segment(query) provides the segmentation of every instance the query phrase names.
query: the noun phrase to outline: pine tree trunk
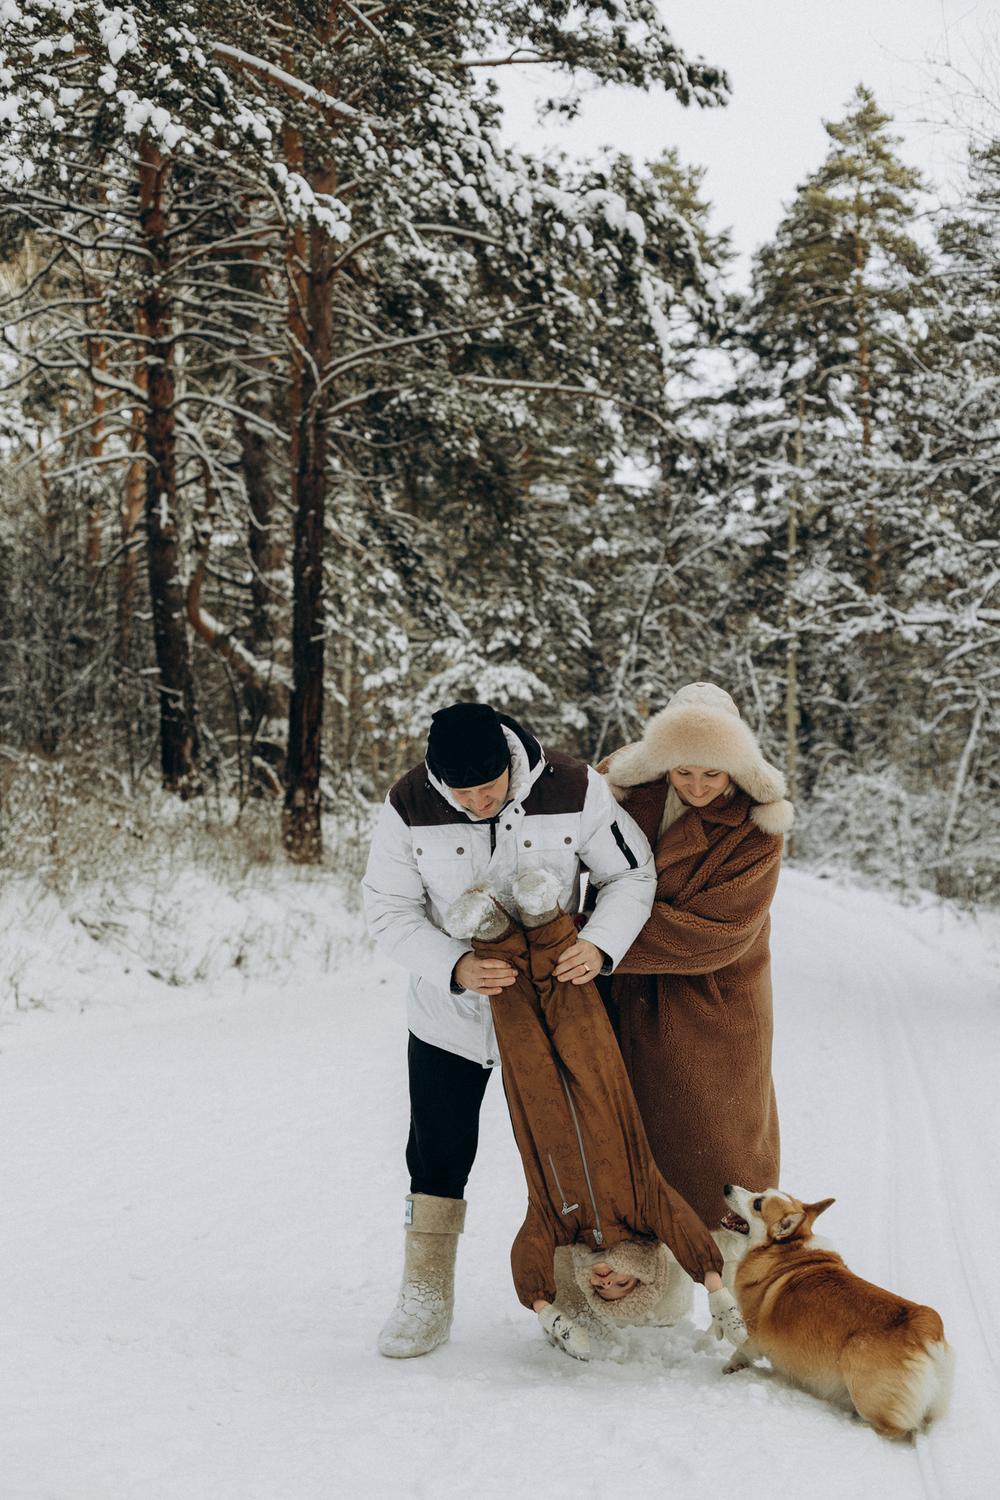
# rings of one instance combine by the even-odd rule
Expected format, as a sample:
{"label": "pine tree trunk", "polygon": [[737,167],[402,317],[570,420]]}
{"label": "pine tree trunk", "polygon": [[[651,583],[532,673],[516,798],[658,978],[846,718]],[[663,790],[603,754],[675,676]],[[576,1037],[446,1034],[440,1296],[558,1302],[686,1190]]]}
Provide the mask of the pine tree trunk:
{"label": "pine tree trunk", "polygon": [[[248,548],[251,559],[249,649],[258,661],[275,663],[279,668],[287,669],[287,625],[278,583],[285,565],[285,550],[279,529],[281,514],[277,506],[267,440],[251,418],[255,414],[272,421],[274,416],[265,360],[246,362],[259,371],[259,381],[250,385],[241,398],[241,409],[235,423],[241,473],[248,502]],[[250,776],[253,789],[273,793],[285,782],[288,691],[282,683],[246,676],[241,683],[253,749]],[[230,282],[239,289],[259,293],[263,290],[263,272],[248,254],[230,269]],[[237,319],[250,338],[261,334],[260,322],[251,312]]]}
{"label": "pine tree trunk", "polygon": [[[91,401],[90,456],[92,462],[87,481],[88,491],[85,544],[85,568],[88,585],[95,587],[102,553],[101,510],[97,497],[101,489],[101,465],[105,444],[105,420],[107,403],[105,389],[98,381],[91,379]],[[91,371],[103,373],[107,366],[106,348],[103,339],[93,338],[87,340],[88,358]]]}
{"label": "pine tree trunk", "polygon": [[[106,439],[105,422],[107,407],[107,389],[100,379],[107,371],[107,346],[101,332],[108,324],[107,311],[99,280],[90,281],[81,263],[82,290],[87,301],[93,303],[93,309],[86,314],[88,322],[96,330],[85,340],[90,378],[92,416],[90,431],[90,457],[92,461],[88,474],[85,543],[85,569],[88,585],[93,589],[96,585],[102,552],[101,511],[101,497],[103,493],[101,461],[103,457]],[[104,204],[107,200],[107,191],[102,185],[98,190],[98,198]],[[106,225],[100,224],[100,233],[106,232]]]}
{"label": "pine tree trunk", "polygon": [[[854,234],[855,264],[855,305],[858,343],[857,364],[857,376],[859,411],[862,429],[862,450],[865,460],[870,456],[872,440],[871,357],[867,324],[863,275],[865,259],[863,242],[860,227],[856,227]],[[865,568],[866,588],[869,594],[876,594],[881,586],[881,567],[878,553],[879,543],[877,519],[873,508],[869,507],[866,522],[866,564]]]}
{"label": "pine tree trunk", "polygon": [[[796,583],[798,555],[798,523],[801,506],[801,481],[803,462],[804,393],[800,383],[798,396],[795,458],[796,478],[789,497],[786,554],[786,586],[787,670],[785,712],[786,742],[786,775],[789,797],[794,803],[796,792],[798,733],[798,629],[794,592]],[[790,857],[794,854],[794,833],[790,833],[787,840],[787,852]]]}
{"label": "pine tree trunk", "polygon": [[[292,652],[293,686],[290,703],[283,836],[288,856],[298,862],[318,862],[322,852],[320,784],[324,659],[323,566],[327,442],[325,409],[327,394],[320,388],[330,360],[332,333],[332,270],[336,245],[324,227],[313,222],[308,231],[309,268],[305,324],[306,357],[302,363],[295,466],[293,473],[295,508],[294,532]],[[326,163],[309,174],[310,182],[316,192],[331,193],[336,183],[333,167]]]}
{"label": "pine tree trunk", "polygon": [[[145,494],[144,471],[144,451],[145,409],[138,405],[133,407],[130,445],[133,456],[127,468],[119,512],[119,523],[122,551],[118,574],[118,604],[117,615],[119,664],[127,671],[131,665],[138,566],[137,529],[143,514]],[[135,382],[146,390],[146,367],[140,363]]]}
{"label": "pine tree trunk", "polygon": [[173,356],[171,340],[171,307],[166,282],[170,254],[163,200],[168,165],[145,135],[139,143],[140,222],[149,260],[145,264],[146,281],[142,298],[141,317],[146,336],[147,383],[145,505],[148,574],[159,682],[161,763],[163,787],[187,797],[201,790],[197,770],[198,734],[186,626],[184,593],[178,573],[177,485],[176,466]]}

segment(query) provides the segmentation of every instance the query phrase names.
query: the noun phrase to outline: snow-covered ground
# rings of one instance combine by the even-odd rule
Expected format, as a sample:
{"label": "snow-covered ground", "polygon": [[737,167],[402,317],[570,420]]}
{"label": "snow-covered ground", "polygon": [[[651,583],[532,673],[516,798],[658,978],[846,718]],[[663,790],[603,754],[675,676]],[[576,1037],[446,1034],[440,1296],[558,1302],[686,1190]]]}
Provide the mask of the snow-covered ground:
{"label": "snow-covered ground", "polygon": [[721,1351],[697,1352],[695,1323],[634,1334],[627,1363],[578,1365],[549,1347],[513,1295],[506,1257],[523,1209],[523,1183],[497,1079],[489,1087],[460,1260],[453,1342],[423,1360],[391,1362],[374,1354],[374,1335],[394,1296],[400,1265],[406,1115],[403,975],[371,955],[331,880],[264,868],[231,892],[192,877],[156,894],[138,885],[127,901],[92,903],[82,891],[60,902],[13,882],[0,903],[3,938],[0,1009],[0,1259],[5,1287],[0,1382],[0,1498],[7,1500],[329,1500],[333,1497],[645,1497],[805,1493],[813,1500],[980,1499],[997,1493],[1000,1319],[995,1262],[1000,1229],[996,1077],[1000,1046],[1000,972],[996,932],[940,906],[910,907],[787,869],[776,908],[777,1079],[784,1134],[784,1185],[806,1197],[836,1196],[822,1228],[859,1273],[939,1308],[959,1359],[952,1414],[916,1445],[897,1446],[762,1369],[723,1378]]}

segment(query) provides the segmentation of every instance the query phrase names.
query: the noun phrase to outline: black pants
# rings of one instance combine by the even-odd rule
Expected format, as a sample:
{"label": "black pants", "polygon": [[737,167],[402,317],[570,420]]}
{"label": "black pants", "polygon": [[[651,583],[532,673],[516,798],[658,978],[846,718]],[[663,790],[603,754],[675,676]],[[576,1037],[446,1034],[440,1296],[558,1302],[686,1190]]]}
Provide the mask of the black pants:
{"label": "black pants", "polygon": [[461,1199],[477,1151],[480,1107],[492,1070],[423,1041],[409,1033],[408,1062],[411,1117],[406,1159],[411,1181],[409,1190],[440,1197]]}

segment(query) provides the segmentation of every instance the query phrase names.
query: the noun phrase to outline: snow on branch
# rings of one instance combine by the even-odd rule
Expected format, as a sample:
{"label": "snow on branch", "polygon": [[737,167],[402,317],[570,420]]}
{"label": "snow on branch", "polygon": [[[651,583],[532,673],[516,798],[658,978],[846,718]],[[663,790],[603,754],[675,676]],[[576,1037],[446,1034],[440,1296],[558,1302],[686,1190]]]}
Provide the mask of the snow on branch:
{"label": "snow on branch", "polygon": [[266,60],[224,43],[216,42],[212,44],[213,54],[220,59],[231,63],[281,88],[286,92],[314,104],[325,112],[341,119],[358,121],[361,117],[359,111],[347,104],[336,99]]}
{"label": "snow on branch", "polygon": [[513,389],[571,395],[581,395],[595,400],[609,402],[644,416],[665,433],[670,434],[670,428],[656,413],[636,403],[623,400],[615,393],[580,385],[572,385],[553,382],[513,380],[473,375],[465,375],[460,378],[467,383],[502,389]]}

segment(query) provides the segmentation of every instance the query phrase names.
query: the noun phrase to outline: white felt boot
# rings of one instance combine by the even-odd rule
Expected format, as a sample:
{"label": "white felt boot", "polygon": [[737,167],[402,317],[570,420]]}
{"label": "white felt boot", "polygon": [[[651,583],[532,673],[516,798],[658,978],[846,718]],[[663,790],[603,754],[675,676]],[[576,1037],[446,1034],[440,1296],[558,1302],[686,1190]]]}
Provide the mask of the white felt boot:
{"label": "white felt boot", "polygon": [[494,891],[485,886],[471,888],[457,898],[447,911],[445,918],[445,927],[448,934],[460,940],[476,937],[485,941],[495,940],[505,933],[510,925],[510,918]]}
{"label": "white felt boot", "polygon": [[379,1353],[391,1358],[408,1358],[426,1354],[448,1339],[453,1315],[454,1295],[454,1274],[458,1237],[464,1227],[466,1201],[415,1193],[408,1196],[408,1215],[405,1233],[405,1253],[403,1279],[396,1305],[378,1336]]}
{"label": "white felt boot", "polygon": [[544,869],[530,869],[519,873],[513,882],[513,892],[522,924],[525,928],[540,927],[559,914],[559,899],[561,891],[561,882],[558,874]]}

